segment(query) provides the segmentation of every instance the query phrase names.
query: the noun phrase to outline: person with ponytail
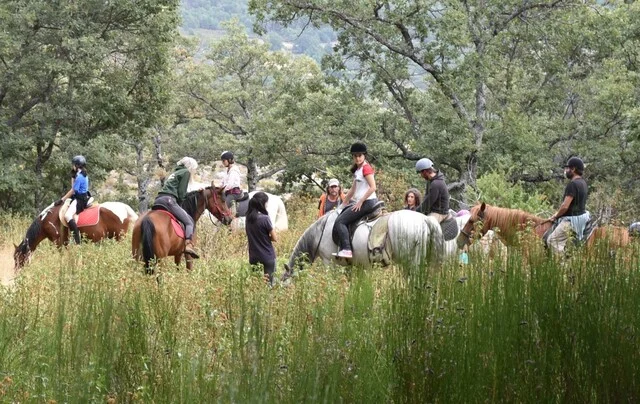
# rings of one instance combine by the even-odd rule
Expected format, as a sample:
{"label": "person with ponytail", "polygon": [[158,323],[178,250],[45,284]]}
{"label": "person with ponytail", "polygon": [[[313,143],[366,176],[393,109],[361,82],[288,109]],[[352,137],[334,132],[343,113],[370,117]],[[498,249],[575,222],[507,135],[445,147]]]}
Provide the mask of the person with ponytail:
{"label": "person with ponytail", "polygon": [[265,277],[271,286],[273,282],[273,275],[275,271],[276,255],[273,243],[277,241],[276,234],[266,209],[266,205],[268,200],[268,195],[263,192],[256,192],[249,201],[246,217],[246,224],[245,228],[248,240],[249,261],[251,265],[262,265]]}
{"label": "person with ponytail", "polygon": [[80,233],[77,224],[77,217],[87,206],[90,197],[88,176],[86,168],[86,158],[80,154],[72,158],[72,187],[62,198],[55,203],[56,206],[63,204],[65,199],[71,198],[72,200],[65,214],[65,220],[73,233],[73,237],[76,244],[80,244],[81,240]]}
{"label": "person with ponytail", "polygon": [[348,226],[373,211],[375,206],[378,202],[376,194],[376,184],[374,176],[375,172],[373,168],[367,160],[367,146],[360,142],[352,144],[350,150],[354,163],[351,170],[354,176],[353,183],[345,198],[348,204],[354,198],[355,203],[344,208],[336,220],[333,229],[333,239],[337,241],[339,245],[338,257],[350,259],[353,255],[349,234]]}

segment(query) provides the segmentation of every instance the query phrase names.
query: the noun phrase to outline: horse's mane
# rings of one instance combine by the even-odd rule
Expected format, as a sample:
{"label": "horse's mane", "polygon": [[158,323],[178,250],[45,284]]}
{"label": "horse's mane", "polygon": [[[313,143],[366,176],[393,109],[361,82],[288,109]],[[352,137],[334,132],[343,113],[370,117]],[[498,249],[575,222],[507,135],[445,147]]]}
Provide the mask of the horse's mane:
{"label": "horse's mane", "polygon": [[32,247],[34,240],[36,240],[42,228],[41,226],[41,222],[37,216],[29,227],[24,238],[18,247],[18,251],[22,254],[27,254]]}
{"label": "horse's mane", "polygon": [[[201,191],[195,190],[187,193],[184,200],[181,204],[182,208],[193,218],[197,210],[198,202],[198,197]],[[211,189],[211,187],[208,187],[204,189]]]}
{"label": "horse's mane", "polygon": [[290,258],[290,262],[293,266],[295,260],[302,254],[307,254],[309,262],[313,262],[316,259],[318,244],[323,234],[317,235],[317,229],[319,225],[324,229],[326,222],[331,214],[326,214],[319,219],[310,226],[305,231],[296,244]]}
{"label": "horse's mane", "polygon": [[[486,204],[484,212],[484,221],[492,224],[492,227],[498,227],[504,229],[512,228],[518,225],[526,225],[530,222],[537,226],[542,220],[542,219],[528,212],[518,209],[504,208]],[[476,215],[480,208],[480,204],[471,209],[473,209]]]}

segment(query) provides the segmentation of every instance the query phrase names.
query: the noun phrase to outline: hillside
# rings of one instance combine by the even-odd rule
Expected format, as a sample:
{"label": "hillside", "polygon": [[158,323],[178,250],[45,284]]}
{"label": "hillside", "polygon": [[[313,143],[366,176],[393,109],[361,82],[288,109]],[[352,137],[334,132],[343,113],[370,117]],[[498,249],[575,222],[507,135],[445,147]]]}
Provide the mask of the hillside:
{"label": "hillside", "polygon": [[[248,13],[248,0],[218,0],[214,1],[204,0],[182,0],[182,30],[184,34],[197,36],[205,40],[214,39],[223,33],[222,23],[235,18],[246,27],[248,32],[253,33],[254,18]],[[284,49],[296,54],[305,54],[319,61],[323,55],[330,52],[332,44],[337,38],[334,32],[329,26],[318,29],[300,23],[291,27],[286,28],[276,24],[270,24],[267,28],[267,32],[262,38],[270,44],[272,50],[279,50]]]}

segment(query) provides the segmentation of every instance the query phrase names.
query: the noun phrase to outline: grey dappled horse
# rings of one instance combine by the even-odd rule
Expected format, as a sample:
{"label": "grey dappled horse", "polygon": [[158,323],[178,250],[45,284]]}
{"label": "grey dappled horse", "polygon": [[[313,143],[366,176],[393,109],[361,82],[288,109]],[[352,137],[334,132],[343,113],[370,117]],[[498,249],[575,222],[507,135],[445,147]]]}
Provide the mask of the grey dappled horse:
{"label": "grey dappled horse", "polygon": [[[445,253],[445,246],[440,226],[435,219],[410,210],[400,210],[389,213],[388,232],[388,249],[391,259],[397,263],[406,263],[410,265],[419,265],[428,260],[439,261]],[[305,259],[311,263],[319,257],[327,265],[334,259],[333,254],[339,250],[332,238],[332,231],[338,212],[334,211],[322,217],[307,228],[295,246],[288,263],[284,277],[290,276],[291,272],[299,261]],[[375,222],[361,223],[354,232],[352,243],[353,258],[351,264],[370,268],[373,264],[369,259],[368,238],[372,227]]]}

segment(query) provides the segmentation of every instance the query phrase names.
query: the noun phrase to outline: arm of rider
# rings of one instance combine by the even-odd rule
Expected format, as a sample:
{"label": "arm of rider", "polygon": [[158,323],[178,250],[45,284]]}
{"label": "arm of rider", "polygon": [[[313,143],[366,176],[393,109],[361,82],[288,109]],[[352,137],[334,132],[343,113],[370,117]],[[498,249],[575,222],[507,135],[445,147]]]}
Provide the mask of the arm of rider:
{"label": "arm of rider", "polygon": [[345,204],[349,204],[355,193],[356,187],[356,181],[354,180],[351,187],[346,195],[343,203]]}
{"label": "arm of rider", "polygon": [[368,197],[376,191],[376,185],[375,181],[374,176],[373,174],[369,174],[364,177],[367,182],[369,186],[369,188],[367,191],[357,203],[353,206],[352,210],[354,211],[358,211],[362,208],[361,207],[365,200],[366,201]]}
{"label": "arm of rider", "polygon": [[567,195],[569,196],[566,196],[557,212],[547,220],[550,221],[554,221],[563,216],[568,210],[573,200],[573,196]]}
{"label": "arm of rider", "polygon": [[422,213],[426,215],[430,213],[435,203],[439,198],[439,196],[436,188],[431,187],[428,194],[425,196],[423,201],[418,208],[417,211]]}

